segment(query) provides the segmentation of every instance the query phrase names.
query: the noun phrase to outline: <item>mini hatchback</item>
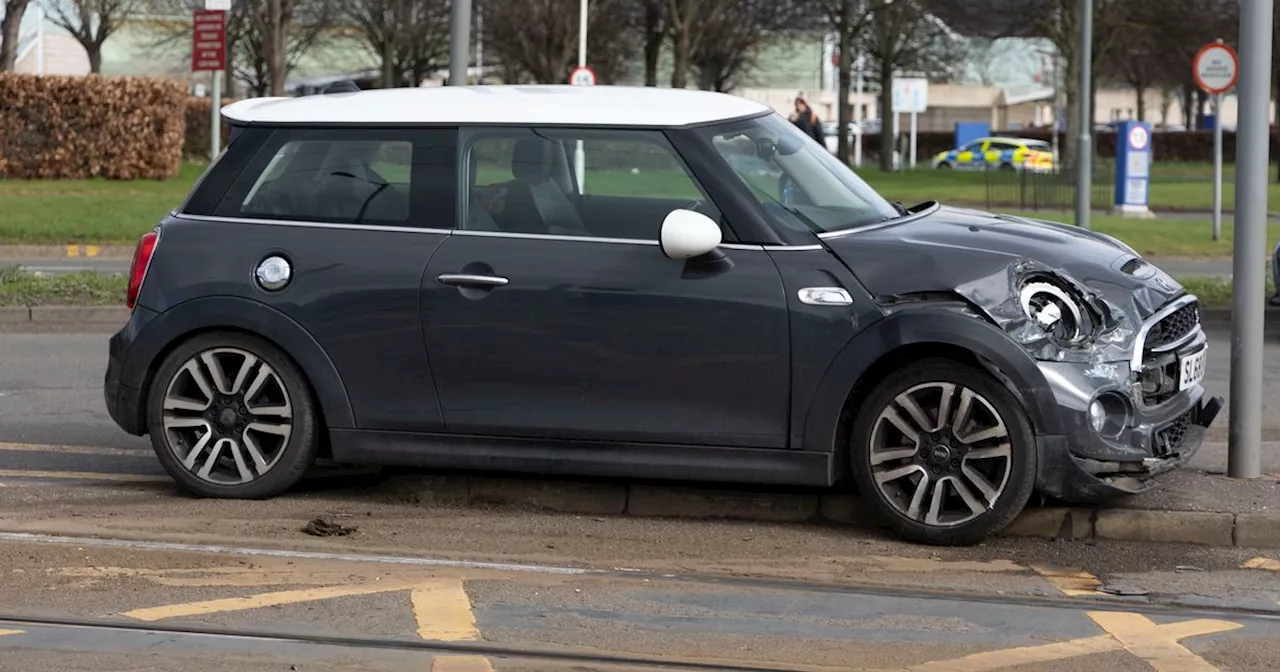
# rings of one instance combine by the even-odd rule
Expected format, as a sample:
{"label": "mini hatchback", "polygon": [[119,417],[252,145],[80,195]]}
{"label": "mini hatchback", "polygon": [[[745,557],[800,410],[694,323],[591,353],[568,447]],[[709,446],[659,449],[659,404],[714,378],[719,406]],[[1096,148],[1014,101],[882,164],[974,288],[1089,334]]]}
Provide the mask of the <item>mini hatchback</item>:
{"label": "mini hatchback", "polygon": [[1142,492],[1193,455],[1223,402],[1203,389],[1207,345],[1194,296],[1119,240],[1070,226],[923,203],[908,208],[882,197],[821,146],[764,105],[720,93],[628,87],[493,86],[396,89],[240,101],[225,108],[232,139],[182,204],[139,241],[126,296],[132,319],[110,342],[104,394],[112,418],[128,433],[150,436],[159,460],[182,488],[204,497],[266,498],[288,490],[319,457],[352,464],[857,488],[883,523],[907,539],[934,544],[972,544],[1007,525],[1036,493],[1064,500],[1093,501]]}

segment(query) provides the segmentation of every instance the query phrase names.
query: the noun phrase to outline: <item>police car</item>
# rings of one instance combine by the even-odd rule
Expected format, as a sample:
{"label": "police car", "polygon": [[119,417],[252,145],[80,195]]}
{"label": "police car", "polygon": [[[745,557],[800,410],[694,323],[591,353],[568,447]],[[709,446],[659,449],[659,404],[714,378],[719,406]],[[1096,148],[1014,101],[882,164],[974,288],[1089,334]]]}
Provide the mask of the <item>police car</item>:
{"label": "police car", "polygon": [[1051,172],[1055,164],[1054,152],[1049,143],[1041,140],[1021,138],[993,137],[984,137],[972,141],[962,146],[936,155],[933,160],[933,168],[943,170],[982,170],[991,169],[1014,170],[1027,170],[1033,172]]}

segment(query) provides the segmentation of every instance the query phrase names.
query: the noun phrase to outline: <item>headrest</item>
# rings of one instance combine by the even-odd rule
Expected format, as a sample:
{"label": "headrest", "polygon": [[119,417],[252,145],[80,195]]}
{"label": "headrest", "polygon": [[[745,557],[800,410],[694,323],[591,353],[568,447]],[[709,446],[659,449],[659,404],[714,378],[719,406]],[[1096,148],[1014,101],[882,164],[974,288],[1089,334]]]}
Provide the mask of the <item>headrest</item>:
{"label": "headrest", "polygon": [[551,160],[554,147],[552,143],[541,138],[522,138],[516,142],[512,155],[511,171],[514,178],[530,182],[538,183],[549,179],[551,172]]}

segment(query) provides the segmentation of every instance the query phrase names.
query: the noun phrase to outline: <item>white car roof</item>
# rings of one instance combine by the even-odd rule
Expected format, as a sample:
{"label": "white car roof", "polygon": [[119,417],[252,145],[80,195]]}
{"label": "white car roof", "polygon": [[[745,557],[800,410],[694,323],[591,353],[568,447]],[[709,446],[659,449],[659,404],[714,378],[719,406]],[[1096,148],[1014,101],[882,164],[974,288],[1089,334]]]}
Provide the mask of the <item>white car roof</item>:
{"label": "white car roof", "polygon": [[283,124],[330,123],[344,124],[383,123],[423,124],[515,124],[599,126],[615,125],[672,127],[746,117],[771,112],[771,107],[731,95],[697,90],[644,87],[545,85],[475,86],[378,89],[349,93],[322,94],[299,97],[271,97],[242,100],[222,108],[222,114],[230,120],[246,123]]}

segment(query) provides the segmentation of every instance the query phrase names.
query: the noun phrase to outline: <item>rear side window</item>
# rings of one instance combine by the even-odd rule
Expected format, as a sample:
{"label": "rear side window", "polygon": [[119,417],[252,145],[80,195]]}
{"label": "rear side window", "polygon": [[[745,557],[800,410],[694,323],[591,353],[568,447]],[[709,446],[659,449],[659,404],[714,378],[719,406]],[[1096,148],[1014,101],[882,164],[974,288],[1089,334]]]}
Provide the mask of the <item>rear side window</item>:
{"label": "rear side window", "polygon": [[[218,213],[222,216],[314,222],[400,226],[437,226],[436,218],[448,223],[452,216],[455,132],[443,130],[356,129],[324,131],[317,129],[283,129],[275,132],[222,200]],[[432,207],[414,207],[426,198]]]}

